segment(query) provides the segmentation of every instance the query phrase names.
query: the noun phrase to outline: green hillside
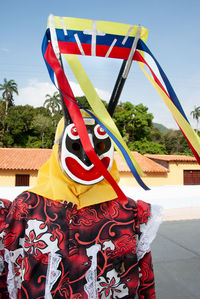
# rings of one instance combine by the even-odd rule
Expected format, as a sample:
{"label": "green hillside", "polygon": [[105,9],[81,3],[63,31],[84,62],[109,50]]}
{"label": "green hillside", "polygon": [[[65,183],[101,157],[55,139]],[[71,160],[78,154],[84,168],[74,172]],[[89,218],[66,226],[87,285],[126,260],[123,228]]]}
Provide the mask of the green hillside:
{"label": "green hillside", "polygon": [[164,125],[157,123],[153,123],[153,126],[158,129],[161,133],[165,134],[168,130],[169,129],[164,126]]}

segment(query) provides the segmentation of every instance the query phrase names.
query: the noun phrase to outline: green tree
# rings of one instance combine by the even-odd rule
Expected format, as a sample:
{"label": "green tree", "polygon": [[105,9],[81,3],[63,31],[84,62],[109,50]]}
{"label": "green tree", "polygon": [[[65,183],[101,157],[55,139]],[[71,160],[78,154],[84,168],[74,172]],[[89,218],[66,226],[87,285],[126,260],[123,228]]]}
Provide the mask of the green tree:
{"label": "green tree", "polygon": [[[31,106],[30,105],[26,105],[24,106],[20,105],[18,106],[13,106],[9,107],[8,112],[6,116],[4,121],[7,128],[6,132],[4,135],[3,141],[3,145],[6,147],[12,147],[10,146],[19,147],[26,147],[26,143],[28,139],[28,135],[32,135],[33,131],[31,128],[31,123],[34,116],[35,109]],[[12,138],[8,137],[11,136]]]}
{"label": "green tree", "polygon": [[139,140],[132,143],[129,143],[129,146],[130,150],[140,152],[138,153],[145,154],[167,154],[167,153],[166,149],[164,145],[158,144],[152,141],[148,141],[145,137],[144,139]]}
{"label": "green tree", "polygon": [[54,92],[53,96],[52,96],[48,94],[46,96],[46,100],[44,102],[43,106],[50,110],[53,116],[54,114],[55,116],[56,111],[60,111],[61,107],[61,103],[60,96],[58,92]]}
{"label": "green tree", "polygon": [[[1,114],[1,109],[0,111],[0,146],[5,147],[40,147],[51,148],[53,144],[56,127],[56,125],[62,116],[61,112],[57,112],[53,117],[50,111],[44,107],[39,107],[35,108],[29,105],[24,106],[11,106],[8,110],[8,114],[4,117],[3,121],[7,128],[6,132],[2,133]],[[41,126],[45,127],[43,133]],[[38,124],[39,120],[41,120],[41,125]],[[44,118],[46,123],[43,122]],[[0,105],[1,107],[1,100]]]}
{"label": "green tree", "polygon": [[2,142],[4,134],[4,123],[5,113],[5,109],[4,105],[5,106],[2,100],[0,100],[0,147],[4,146],[3,145],[3,142]]}
{"label": "green tree", "polygon": [[46,116],[40,115],[35,115],[32,121],[31,127],[35,129],[36,130],[38,130],[41,136],[41,147],[44,148],[45,148],[45,132],[46,134],[48,130],[49,131],[52,126],[52,120]]}
{"label": "green tree", "polygon": [[151,135],[150,140],[158,144],[164,144],[164,134],[158,129],[153,126],[151,129]]}
{"label": "green tree", "polygon": [[124,139],[128,144],[144,138],[150,138],[152,125],[153,115],[150,113],[148,113],[148,108],[144,106],[141,104],[135,106],[131,103],[130,102],[126,102],[124,103],[120,103],[117,107],[114,116],[114,120],[120,132]]}
{"label": "green tree", "polygon": [[14,93],[18,94],[18,90],[16,82],[13,80],[6,81],[8,80],[5,77],[4,80],[3,84],[0,84],[0,90],[4,91],[2,93],[3,100],[5,101],[5,112],[7,115],[9,105],[12,105],[13,103],[13,93]]}
{"label": "green tree", "polygon": [[190,114],[192,115],[193,119],[195,119],[197,122],[197,129],[196,129],[198,133],[198,127],[200,115],[200,106],[196,107],[195,105],[193,112],[192,110]]}
{"label": "green tree", "polygon": [[83,107],[87,109],[91,109],[91,108],[85,96],[79,96],[81,97],[76,97],[77,102]]}
{"label": "green tree", "polygon": [[[77,102],[83,107],[87,109],[91,109],[91,107],[88,102],[85,96],[78,96],[80,97],[76,97]],[[107,107],[107,103],[103,100],[102,101],[105,106],[106,107]]]}
{"label": "green tree", "polygon": [[164,133],[164,144],[169,155],[170,154],[182,154],[191,155],[192,153],[188,144],[185,138],[180,130],[175,130],[169,129],[165,135]]}

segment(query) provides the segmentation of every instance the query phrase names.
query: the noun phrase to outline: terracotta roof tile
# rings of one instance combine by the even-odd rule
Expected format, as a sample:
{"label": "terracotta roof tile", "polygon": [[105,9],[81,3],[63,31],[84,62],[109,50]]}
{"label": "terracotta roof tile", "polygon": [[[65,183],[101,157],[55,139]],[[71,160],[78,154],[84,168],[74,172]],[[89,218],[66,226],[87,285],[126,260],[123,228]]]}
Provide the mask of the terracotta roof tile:
{"label": "terracotta roof tile", "polygon": [[[137,152],[132,152],[132,154],[134,158],[144,173],[163,173],[168,172],[168,169],[151,160]],[[130,170],[128,166],[124,160],[117,151],[116,153],[115,151],[114,155],[119,171],[123,172],[130,172]]]}
{"label": "terracotta roof tile", "polygon": [[51,149],[43,149],[17,148],[0,148],[0,169],[10,169],[31,170],[38,170],[41,166],[41,165],[45,163],[50,156],[51,152]]}
{"label": "terracotta roof tile", "polygon": [[[39,170],[42,164],[44,164],[51,155],[51,149],[41,149],[19,148],[0,148],[0,169],[10,169],[33,170]],[[159,172],[161,173],[169,171],[166,168],[162,166],[148,158],[136,152],[132,152],[133,156],[143,171],[144,172]],[[123,158],[122,158],[117,151],[114,154],[119,171],[129,172],[130,170]]]}
{"label": "terracotta roof tile", "polygon": [[168,161],[166,162],[173,161],[188,162],[193,161],[195,162],[196,160],[194,156],[177,155],[162,155],[150,154],[146,154],[145,157],[152,159],[163,161]]}

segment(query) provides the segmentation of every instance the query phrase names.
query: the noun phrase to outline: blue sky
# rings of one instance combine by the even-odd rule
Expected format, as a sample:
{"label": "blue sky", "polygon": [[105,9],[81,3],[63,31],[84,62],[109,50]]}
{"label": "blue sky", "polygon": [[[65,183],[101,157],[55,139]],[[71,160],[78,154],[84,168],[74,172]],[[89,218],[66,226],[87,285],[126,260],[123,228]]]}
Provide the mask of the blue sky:
{"label": "blue sky", "polygon": [[[43,105],[47,93],[52,94],[54,90],[49,78],[41,53],[41,45],[47,22],[48,15],[52,13],[56,15],[119,22],[136,25],[140,24],[149,29],[148,46],[164,70],[174,89],[192,126],[196,126],[190,114],[194,107],[200,105],[200,65],[199,61],[200,45],[200,20],[199,16],[200,6],[200,0],[174,0],[164,1],[154,0],[150,1],[146,0],[134,1],[135,0],[115,1],[93,1],[89,0],[81,1],[68,1],[64,0],[54,1],[39,0],[31,1],[21,0],[17,1],[2,1],[0,15],[0,84],[4,78],[13,79],[18,84],[19,96],[15,97],[15,104],[29,104],[35,106]],[[130,101],[134,104],[144,103],[154,115],[154,121],[159,122],[170,128],[177,128],[177,125],[162,100],[146,78],[136,63],[134,62],[120,99],[122,101]],[[102,98],[108,99],[114,85],[121,63],[117,60],[106,61],[91,58],[83,61],[85,69],[94,85]],[[80,95],[77,85],[73,83],[73,88],[76,95]],[[76,80],[69,74],[70,82]]]}

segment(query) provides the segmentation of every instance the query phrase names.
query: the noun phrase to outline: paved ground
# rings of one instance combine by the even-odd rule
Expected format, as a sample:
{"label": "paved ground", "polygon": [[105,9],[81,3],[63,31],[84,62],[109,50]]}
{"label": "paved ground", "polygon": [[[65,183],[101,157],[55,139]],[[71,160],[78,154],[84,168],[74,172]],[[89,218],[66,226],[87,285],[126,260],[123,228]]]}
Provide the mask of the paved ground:
{"label": "paved ground", "polygon": [[156,283],[157,299],[200,299],[200,220],[184,220],[182,221],[168,221],[161,224],[158,234],[151,247],[152,251]]}

